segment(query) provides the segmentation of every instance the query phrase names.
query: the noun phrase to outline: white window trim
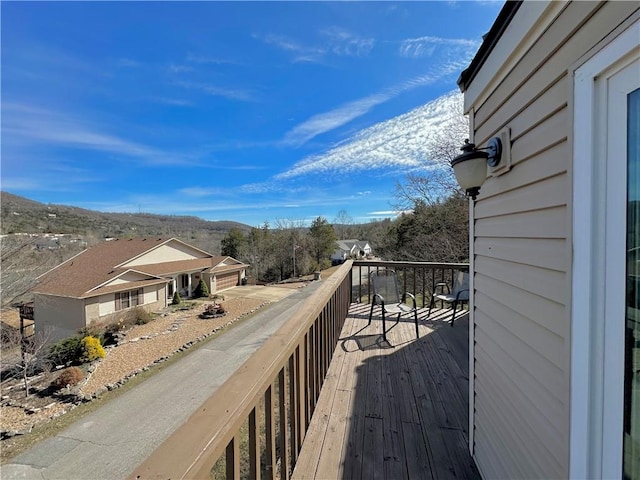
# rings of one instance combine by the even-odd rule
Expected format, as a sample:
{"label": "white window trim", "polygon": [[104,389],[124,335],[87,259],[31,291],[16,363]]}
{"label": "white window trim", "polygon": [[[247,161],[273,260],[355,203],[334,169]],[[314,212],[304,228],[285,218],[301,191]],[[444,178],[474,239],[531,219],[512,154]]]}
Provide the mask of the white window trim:
{"label": "white window trim", "polygon": [[611,359],[605,356],[605,352],[621,348],[616,335],[605,335],[604,317],[607,306],[604,292],[606,240],[605,227],[610,220],[603,207],[606,203],[606,163],[601,161],[607,155],[605,142],[598,142],[598,135],[606,130],[606,117],[594,115],[599,93],[597,78],[607,74],[615,64],[638,48],[638,30],[640,22],[636,21],[609,44],[575,71],[574,86],[573,173],[573,238],[571,328],[570,478],[619,478],[622,471],[622,435],[615,439],[610,424],[613,416],[620,416],[620,426],[622,421],[622,412],[604,411],[611,391],[610,380],[605,380],[604,373]]}

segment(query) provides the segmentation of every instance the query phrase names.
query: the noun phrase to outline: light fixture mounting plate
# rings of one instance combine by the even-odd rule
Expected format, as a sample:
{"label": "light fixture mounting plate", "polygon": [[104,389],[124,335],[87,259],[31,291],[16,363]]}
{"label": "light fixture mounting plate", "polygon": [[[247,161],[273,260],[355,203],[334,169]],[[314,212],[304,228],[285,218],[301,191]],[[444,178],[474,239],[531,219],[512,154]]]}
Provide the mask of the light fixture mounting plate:
{"label": "light fixture mounting plate", "polygon": [[500,162],[502,154],[502,143],[500,137],[493,137],[488,143],[486,148],[488,155],[487,162],[490,167],[496,167]]}

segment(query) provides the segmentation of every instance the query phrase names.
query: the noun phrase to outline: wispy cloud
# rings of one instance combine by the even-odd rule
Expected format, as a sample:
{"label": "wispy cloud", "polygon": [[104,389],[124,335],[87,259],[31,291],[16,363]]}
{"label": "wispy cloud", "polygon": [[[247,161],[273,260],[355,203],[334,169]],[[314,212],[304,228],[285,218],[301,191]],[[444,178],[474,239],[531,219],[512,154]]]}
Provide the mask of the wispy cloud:
{"label": "wispy cloud", "polygon": [[379,93],[354,101],[348,103],[328,112],[315,115],[292,129],[285,136],[284,143],[290,145],[300,145],[321,134],[335,129],[367,113],[374,107],[390,99],[393,95],[386,93]]}
{"label": "wispy cloud", "polygon": [[356,57],[368,55],[374,47],[375,39],[361,37],[339,27],[331,27],[320,32],[329,38],[329,47],[332,53],[342,56],[352,56]]}
{"label": "wispy cloud", "polygon": [[29,147],[33,144],[42,144],[52,146],[60,146],[115,154],[120,156],[138,158],[148,163],[159,164],[178,164],[183,163],[187,160],[179,155],[173,155],[148,145],[129,140],[91,125],[86,120],[24,104],[7,103],[3,104],[3,141],[8,141],[15,146]]}
{"label": "wispy cloud", "polygon": [[399,54],[404,57],[417,58],[421,58],[432,55],[436,52],[442,54],[441,48],[453,49],[454,51],[475,52],[481,42],[475,40],[451,38],[446,38],[431,36],[423,36],[402,41],[399,50]]}
{"label": "wispy cloud", "polygon": [[397,175],[398,169],[407,170],[429,166],[429,141],[435,132],[440,131],[453,115],[462,115],[462,98],[458,92],[452,92],[409,112],[358,132],[354,137],[321,154],[312,155],[295,164],[291,169],[275,176],[275,180],[285,180],[304,175],[321,174],[343,174],[365,169],[369,171],[377,169],[391,170]]}
{"label": "wispy cloud", "polygon": [[128,58],[119,58],[114,61],[116,67],[123,68],[137,68],[142,66],[142,63],[138,61]]}
{"label": "wispy cloud", "polygon": [[253,37],[260,40],[269,45],[272,45],[280,49],[293,54],[293,62],[318,62],[326,53],[326,48],[305,45],[290,38],[282,35],[270,34],[262,36],[254,34]]}
{"label": "wispy cloud", "polygon": [[181,99],[162,97],[153,97],[152,101],[168,105],[175,106],[194,106],[193,102],[187,100]]}
{"label": "wispy cloud", "polygon": [[216,85],[201,82],[187,81],[179,81],[174,84],[189,90],[198,90],[212,96],[217,96],[227,98],[232,100],[249,101],[252,99],[251,93],[249,91],[238,89],[221,87]]}
{"label": "wispy cloud", "polygon": [[369,55],[375,44],[375,39],[367,37],[362,37],[354,33],[342,28],[333,26],[325,29],[319,32],[324,37],[324,41],[316,45],[310,45],[283,35],[274,34],[260,35],[254,34],[253,37],[265,43],[276,47],[293,55],[292,62],[321,62],[328,56],[332,55],[336,56],[359,57]]}
{"label": "wispy cloud", "polygon": [[169,72],[174,73],[185,73],[194,71],[194,68],[190,66],[186,65],[176,64],[169,64],[167,68]]}
{"label": "wispy cloud", "polygon": [[419,87],[434,84],[450,74],[459,72],[466,64],[466,57],[456,61],[435,66],[429,73],[415,77],[406,81],[364,98],[347,103],[330,111],[315,115],[287,132],[283,141],[287,145],[299,146],[319,135],[338,128],[367,113],[376,106],[388,101],[405,92]]}
{"label": "wispy cloud", "polygon": [[186,62],[190,63],[203,64],[212,64],[216,65],[229,64],[238,64],[235,61],[227,59],[196,54],[191,52],[188,52],[186,58]]}

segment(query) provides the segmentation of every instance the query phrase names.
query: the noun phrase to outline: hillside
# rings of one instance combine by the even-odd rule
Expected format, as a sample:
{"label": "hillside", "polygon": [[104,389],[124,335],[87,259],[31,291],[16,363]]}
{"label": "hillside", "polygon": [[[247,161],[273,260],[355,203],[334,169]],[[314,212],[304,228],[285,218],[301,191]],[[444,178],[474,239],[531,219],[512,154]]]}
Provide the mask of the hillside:
{"label": "hillside", "polygon": [[0,192],[1,225],[0,234],[23,233],[63,233],[95,236],[99,238],[130,236],[173,236],[180,237],[187,236],[193,232],[214,232],[224,234],[234,227],[246,231],[251,228],[247,225],[231,221],[208,221],[192,216],[179,216],[142,213],[112,213],[100,212],[64,205],[44,204],[6,192]]}
{"label": "hillside", "polygon": [[29,290],[38,276],[83,250],[110,237],[175,237],[213,254],[220,254],[220,241],[230,229],[234,227],[246,232],[250,230],[251,226],[231,221],[207,221],[196,217],[147,214],[103,213],[65,205],[48,205],[5,192],[0,192],[1,212],[1,269],[0,273],[1,309],[20,302],[30,300]]}

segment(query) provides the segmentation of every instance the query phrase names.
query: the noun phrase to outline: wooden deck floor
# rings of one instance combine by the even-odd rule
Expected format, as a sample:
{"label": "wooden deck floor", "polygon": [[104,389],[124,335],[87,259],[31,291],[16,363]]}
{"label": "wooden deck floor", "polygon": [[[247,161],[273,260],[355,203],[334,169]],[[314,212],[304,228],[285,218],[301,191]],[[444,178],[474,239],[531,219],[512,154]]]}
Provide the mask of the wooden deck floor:
{"label": "wooden deck floor", "polygon": [[293,478],[342,479],[388,479],[449,478],[480,479],[467,447],[468,411],[468,319],[465,311],[456,320],[454,328],[450,326],[451,310],[435,311],[428,320],[426,309],[420,311],[420,339],[416,340],[414,322],[404,319],[387,333],[388,343],[382,339],[381,319],[375,320],[368,326],[368,305],[354,304],[346,321],[294,472]]}

